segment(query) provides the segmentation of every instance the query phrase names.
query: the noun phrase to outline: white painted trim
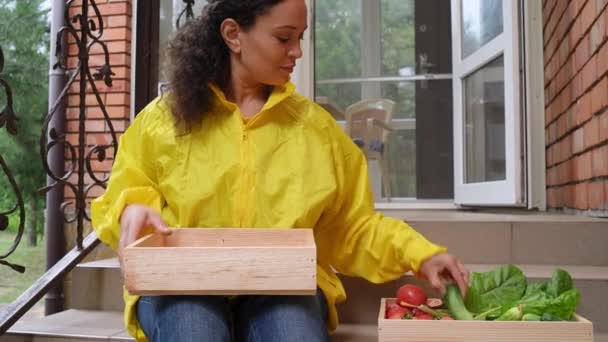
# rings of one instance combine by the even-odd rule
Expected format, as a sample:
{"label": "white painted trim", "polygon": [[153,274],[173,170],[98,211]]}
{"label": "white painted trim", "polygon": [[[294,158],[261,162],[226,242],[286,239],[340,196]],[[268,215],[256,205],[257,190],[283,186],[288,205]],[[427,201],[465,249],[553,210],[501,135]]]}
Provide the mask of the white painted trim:
{"label": "white painted trim", "polygon": [[375,210],[389,211],[394,210],[412,209],[431,210],[454,210],[459,208],[451,199],[445,200],[424,200],[400,198],[391,198],[391,202],[375,202]]}
{"label": "white painted trim", "polygon": [[[462,34],[461,29],[461,0],[451,0],[452,14],[452,29],[454,112],[454,182],[455,186],[454,199],[456,203],[466,205],[492,206],[496,205],[509,206],[518,206],[523,203],[521,181],[521,127],[520,123],[521,111],[520,101],[519,52],[519,27],[518,4],[516,0],[503,0],[503,32],[471,55],[463,59],[461,49]],[[505,123],[505,140],[506,178],[504,181],[464,184],[464,165],[465,161],[464,148],[464,103],[463,78],[470,74],[500,54],[504,55]]]}
{"label": "white painted trim", "polygon": [[291,81],[295,84],[298,92],[308,98],[313,100],[314,92],[314,51],[313,47],[314,31],[314,9],[312,3],[313,0],[306,0],[308,11],[308,28],[304,34],[302,42],[301,41],[302,57],[297,62],[296,67],[292,75]]}
{"label": "white painted trim", "polygon": [[542,0],[521,0],[524,13],[524,22],[525,28],[524,33],[525,55],[526,110],[527,164],[527,187],[528,209],[537,208],[544,211],[547,209],[546,190],[546,156],[544,97],[544,73],[542,23]]}
{"label": "white painted trim", "polygon": [[[381,6],[381,1],[361,1],[362,24],[361,41],[360,49],[361,53],[361,74],[364,78],[369,77],[381,77],[382,51]],[[370,83],[366,82],[361,84],[362,95],[362,99],[381,98],[381,88],[379,83]]]}
{"label": "white painted trim", "polygon": [[329,79],[317,81],[317,84],[342,84],[353,83],[376,82],[394,82],[417,81],[422,81],[443,80],[452,79],[454,75],[450,74],[417,74],[419,75],[407,76],[392,76],[370,77],[348,78],[341,78]]}

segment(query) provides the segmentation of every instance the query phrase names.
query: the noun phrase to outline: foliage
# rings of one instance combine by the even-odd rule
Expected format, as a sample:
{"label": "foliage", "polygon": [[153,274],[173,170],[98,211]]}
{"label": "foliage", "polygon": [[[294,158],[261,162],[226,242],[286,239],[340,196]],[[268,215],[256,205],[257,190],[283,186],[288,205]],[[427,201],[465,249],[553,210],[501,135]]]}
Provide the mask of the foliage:
{"label": "foliage", "polygon": [[[5,57],[3,76],[11,86],[13,93],[14,109],[18,119],[18,136],[10,136],[5,129],[0,128],[0,152],[7,163],[21,190],[25,203],[34,196],[38,204],[38,222],[42,222],[42,212],[44,208],[44,198],[33,193],[45,184],[45,176],[39,152],[39,140],[43,118],[47,111],[48,93],[49,44],[48,24],[47,20],[48,10],[43,9],[44,0],[0,0],[0,41]],[[9,186],[5,174],[0,172],[0,211],[11,209],[16,203],[16,198]],[[0,109],[6,105],[6,95],[0,90]],[[18,223],[16,217],[10,220],[13,231]]]}

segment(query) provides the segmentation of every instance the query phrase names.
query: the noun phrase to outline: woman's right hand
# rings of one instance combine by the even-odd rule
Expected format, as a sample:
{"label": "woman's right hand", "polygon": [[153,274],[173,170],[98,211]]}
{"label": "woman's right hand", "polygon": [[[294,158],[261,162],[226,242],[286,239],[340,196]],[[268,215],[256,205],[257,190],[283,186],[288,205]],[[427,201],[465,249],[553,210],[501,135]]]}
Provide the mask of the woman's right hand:
{"label": "woman's right hand", "polygon": [[123,211],[120,219],[121,233],[118,249],[118,256],[122,263],[122,253],[123,249],[138,239],[142,234],[146,228],[152,228],[157,232],[167,235],[171,234],[171,231],[158,213],[149,207],[137,204],[130,204]]}

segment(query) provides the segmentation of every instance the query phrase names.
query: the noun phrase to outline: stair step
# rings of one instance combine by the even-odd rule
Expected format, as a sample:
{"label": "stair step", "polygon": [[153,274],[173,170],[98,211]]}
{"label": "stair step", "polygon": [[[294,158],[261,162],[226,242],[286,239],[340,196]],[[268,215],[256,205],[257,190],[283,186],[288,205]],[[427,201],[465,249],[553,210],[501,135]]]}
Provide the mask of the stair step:
{"label": "stair step", "polygon": [[[115,311],[95,311],[71,309],[50,316],[19,322],[9,329],[5,336],[0,337],[0,342],[9,342],[18,341],[19,337],[37,336],[49,338],[49,341],[61,341],[104,340],[116,341],[125,340],[133,340],[126,332],[123,321],[123,313]],[[36,341],[40,341],[37,337]]]}
{"label": "stair step", "polygon": [[[570,273],[573,279],[590,280],[608,280],[608,266],[595,266],[573,265],[544,265],[522,264],[515,265],[520,268],[528,278],[550,278],[554,270],[558,268],[564,269]],[[117,258],[106,259],[79,264],[78,268],[88,268],[116,270],[120,270],[120,265]],[[505,264],[466,264],[467,268],[472,272],[485,272],[496,268]]]}
{"label": "stair step", "polygon": [[[27,341],[31,337],[36,336],[35,341],[43,341],[48,337],[48,341],[67,342],[89,340],[134,341],[134,339],[127,334],[123,325],[123,313],[114,311],[96,311],[71,309],[48,317],[21,322],[12,327],[5,336],[0,336],[0,342],[10,342]],[[364,325],[342,324],[332,337],[332,342],[371,342],[377,340],[377,325]]]}
{"label": "stair step", "polygon": [[[75,310],[69,310],[41,319],[20,323],[9,330],[7,334],[0,336],[0,342],[28,342],[32,341],[41,342],[69,342],[102,340],[111,341],[135,341],[132,337],[128,336],[122,325],[122,312]],[[377,324],[341,324],[331,338],[331,342],[377,342]],[[594,342],[608,342],[608,334],[595,333]]]}

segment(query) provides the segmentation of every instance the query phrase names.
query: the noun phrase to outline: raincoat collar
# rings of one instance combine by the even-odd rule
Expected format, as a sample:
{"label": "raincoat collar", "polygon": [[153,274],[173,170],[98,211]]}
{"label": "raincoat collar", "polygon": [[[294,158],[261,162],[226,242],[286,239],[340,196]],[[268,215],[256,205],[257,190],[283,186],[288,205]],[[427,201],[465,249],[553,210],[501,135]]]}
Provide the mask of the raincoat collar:
{"label": "raincoat collar", "polygon": [[[263,112],[268,110],[274,107],[293,94],[295,91],[296,86],[290,81],[285,84],[281,86],[275,86],[268,99],[265,104],[259,112]],[[222,90],[215,84],[209,84],[210,88],[213,92],[221,104],[232,111],[236,109],[237,107],[235,103],[228,100]]]}

